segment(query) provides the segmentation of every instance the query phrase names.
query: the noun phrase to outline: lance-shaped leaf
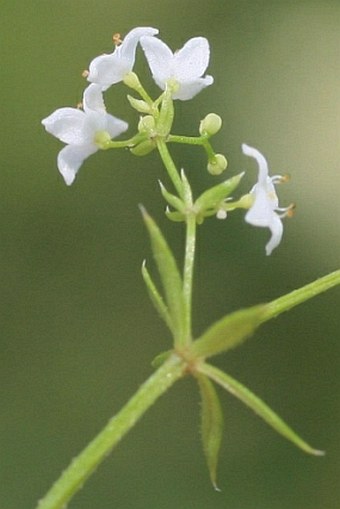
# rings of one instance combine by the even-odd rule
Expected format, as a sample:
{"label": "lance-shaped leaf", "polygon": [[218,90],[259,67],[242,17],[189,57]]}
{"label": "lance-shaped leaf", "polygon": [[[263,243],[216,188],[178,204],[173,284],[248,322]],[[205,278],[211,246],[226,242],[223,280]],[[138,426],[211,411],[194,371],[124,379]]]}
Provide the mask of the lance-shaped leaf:
{"label": "lance-shaped leaf", "polygon": [[175,195],[167,191],[167,190],[160,180],[159,183],[161,189],[161,192],[163,197],[168,203],[170,205],[176,210],[181,213],[182,216],[185,216],[185,205],[182,199]]}
{"label": "lance-shaped leaf", "polygon": [[140,206],[144,221],[150,236],[152,250],[160,276],[165,295],[166,304],[169,311],[175,339],[179,344],[183,338],[183,328],[185,317],[185,305],[182,290],[182,281],[173,255],[168,245],[159,228],[143,207]]}
{"label": "lance-shaped leaf", "polygon": [[275,430],[293,443],[305,452],[311,454],[319,456],[324,455],[324,452],[313,448],[295,433],[269,406],[242,384],[233,378],[217,368],[205,363],[198,366],[199,372],[207,376],[239,399],[258,414],[261,418]]}
{"label": "lance-shaped leaf", "polygon": [[266,304],[243,309],[227,315],[212,325],[202,336],[193,343],[192,350],[195,355],[202,357],[209,357],[233,348],[239,344],[252,334],[255,330],[263,321],[263,316],[266,310]]}
{"label": "lance-shaped leaf", "polygon": [[195,202],[195,208],[200,211],[204,212],[205,210],[214,209],[235,190],[239,184],[245,172],[243,172],[209,189],[202,194]]}
{"label": "lance-shaped leaf", "polygon": [[142,275],[148,291],[151,300],[159,314],[168,326],[171,331],[173,331],[173,326],[171,318],[167,307],[164,301],[152,279],[146,267],[145,260],[142,265]]}
{"label": "lance-shaped leaf", "polygon": [[340,284],[340,270],[337,270],[310,283],[304,286],[268,303],[266,307],[266,310],[262,318],[262,323],[276,317],[282,313],[289,310],[298,305]]}
{"label": "lance-shaped leaf", "polygon": [[183,185],[183,194],[185,203],[187,207],[191,207],[193,203],[192,192],[191,187],[183,169],[181,171],[181,178]]}
{"label": "lance-shaped leaf", "polygon": [[217,466],[222,438],[223,428],[223,415],[219,399],[214,386],[207,376],[196,374],[200,390],[201,397],[202,425],[201,429],[203,446],[211,481],[215,489],[219,491],[217,484]]}

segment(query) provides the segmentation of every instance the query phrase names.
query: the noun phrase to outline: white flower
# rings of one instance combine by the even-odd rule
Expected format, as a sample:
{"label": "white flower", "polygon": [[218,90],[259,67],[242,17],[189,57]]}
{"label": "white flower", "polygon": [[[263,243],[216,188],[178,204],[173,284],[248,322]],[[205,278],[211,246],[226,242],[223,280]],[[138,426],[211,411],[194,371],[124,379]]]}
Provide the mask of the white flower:
{"label": "white flower", "polygon": [[83,105],[84,111],[74,108],[67,107],[59,109],[46,118],[41,121],[47,131],[68,145],[59,152],[57,162],[58,168],[68,186],[72,184],[78,171],[84,160],[99,149],[98,140],[109,139],[113,138],[125,131],[128,127],[127,123],[111,115],[107,114],[105,108],[102,96],[101,87],[97,85],[91,85],[84,91],[83,100]]}
{"label": "white flower", "polygon": [[176,82],[178,88],[173,95],[173,99],[187,100],[192,98],[205,87],[213,83],[213,78],[209,76],[202,77],[209,63],[210,51],[207,39],[200,37],[192,38],[178,51],[173,54],[169,47],[159,39],[152,37],[145,36],[140,38],[140,43],[144,51],[150,67],[154,80],[161,89],[165,90],[167,82]]}
{"label": "white flower", "polygon": [[134,65],[137,44],[142,36],[152,36],[158,33],[158,30],[150,27],[138,27],[130,31],[126,36],[121,44],[117,46],[113,53],[109,54],[105,54],[95,58],[90,64],[89,69],[89,73],[87,77],[88,81],[101,85],[102,89],[105,90],[112,85],[123,80],[125,75],[131,71]]}
{"label": "white flower", "polygon": [[270,255],[274,249],[278,246],[281,241],[283,233],[283,227],[281,218],[285,216],[292,207],[283,209],[278,207],[278,198],[275,189],[274,184],[282,182],[283,177],[279,176],[269,177],[267,161],[259,151],[243,143],[242,148],[244,154],[249,156],[255,158],[259,166],[258,180],[250,192],[253,198],[253,202],[244,219],[250,224],[261,227],[268,227],[272,235],[265,248],[267,255]]}

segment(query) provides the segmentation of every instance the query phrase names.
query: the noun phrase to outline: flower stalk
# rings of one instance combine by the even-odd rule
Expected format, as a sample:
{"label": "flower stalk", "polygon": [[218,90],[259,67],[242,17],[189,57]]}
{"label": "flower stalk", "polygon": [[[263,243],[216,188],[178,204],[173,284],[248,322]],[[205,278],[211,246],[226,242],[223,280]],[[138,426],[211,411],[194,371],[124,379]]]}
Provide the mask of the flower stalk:
{"label": "flower stalk", "polygon": [[[47,131],[67,144],[59,153],[57,165],[67,185],[72,184],[85,159],[99,150],[128,148],[132,155],[143,156],[156,149],[174,188],[170,193],[160,181],[161,194],[167,203],[166,216],[171,220],[184,223],[185,229],[184,260],[180,267],[160,228],[144,207],[140,207],[145,225],[150,238],[153,257],[158,271],[160,284],[156,284],[144,261],[142,268],[142,276],[152,303],[171,333],[172,344],[170,349],[158,355],[152,364],[158,368],[136,392],[118,414],[114,416],[97,436],[72,462],[38,505],[37,509],[63,509],[96,468],[161,395],[183,376],[190,374],[197,379],[202,401],[202,442],[211,480],[217,490],[217,466],[223,428],[223,412],[214,383],[232,394],[254,411],[275,430],[308,454],[321,455],[322,451],[312,448],[257,396],[239,382],[207,362],[208,358],[225,352],[240,345],[265,322],[319,294],[340,284],[340,269],[271,302],[240,310],[224,316],[195,339],[192,334],[192,305],[197,228],[205,220],[214,216],[223,220],[236,209],[246,210],[245,219],[251,225],[269,228],[272,236],[266,246],[266,254],[270,255],[280,243],[283,235],[283,217],[290,214],[292,206],[282,209],[279,205],[275,185],[284,180],[278,176],[270,177],[266,159],[258,150],[246,144],[242,145],[243,154],[256,160],[258,167],[258,178],[251,190],[235,199],[231,196],[240,186],[244,172],[214,184],[197,197],[184,171],[179,172],[168,148],[169,142],[203,147],[207,158],[207,169],[212,177],[225,171],[228,162],[225,156],[214,151],[210,138],[221,129],[222,121],[218,115],[210,112],[200,123],[197,137],[172,134],[175,111],[173,102],[188,100],[213,83],[213,78],[205,73],[209,62],[210,50],[208,41],[202,37],[191,38],[179,51],[173,53],[168,46],[156,37],[158,30],[150,27],[139,27],[130,31],[123,41],[117,33],[115,37],[116,47],[112,54],[98,56],[91,62],[86,75],[91,84],[84,91],[82,109],[60,108],[42,121]],[[127,123],[107,113],[103,94],[114,84],[121,81],[141,97],[127,96],[128,102],[141,116],[135,134],[125,140],[114,139],[128,129]],[[153,101],[133,70],[138,43],[142,47],[154,80],[163,92]]]}

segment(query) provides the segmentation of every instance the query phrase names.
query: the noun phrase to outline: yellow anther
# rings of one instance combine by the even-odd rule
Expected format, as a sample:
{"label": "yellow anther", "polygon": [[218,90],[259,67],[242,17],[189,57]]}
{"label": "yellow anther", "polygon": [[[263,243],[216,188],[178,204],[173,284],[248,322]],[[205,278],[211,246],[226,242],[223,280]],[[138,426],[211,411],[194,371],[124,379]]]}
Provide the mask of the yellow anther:
{"label": "yellow anther", "polygon": [[89,76],[89,72],[88,70],[84,70],[81,75],[82,75],[83,78],[87,78]]}
{"label": "yellow anther", "polygon": [[295,215],[296,205],[295,203],[291,203],[287,208],[286,217],[291,218]]}
{"label": "yellow anther", "polygon": [[121,34],[119,33],[115,33],[114,35],[113,33],[112,39],[115,46],[119,46],[123,42],[121,38]]}

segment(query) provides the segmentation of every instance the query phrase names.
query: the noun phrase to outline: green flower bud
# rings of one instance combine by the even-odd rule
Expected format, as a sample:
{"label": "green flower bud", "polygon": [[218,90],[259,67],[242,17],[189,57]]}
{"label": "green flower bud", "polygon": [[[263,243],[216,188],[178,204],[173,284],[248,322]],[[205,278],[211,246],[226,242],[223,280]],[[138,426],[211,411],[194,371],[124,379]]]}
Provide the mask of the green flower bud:
{"label": "green flower bud", "polygon": [[140,100],[133,97],[129,95],[127,95],[127,98],[131,106],[140,113],[147,114],[148,114],[151,112],[151,108],[150,107],[144,100]]}
{"label": "green flower bud", "polygon": [[152,135],[155,128],[155,122],[154,117],[150,115],[146,115],[146,116],[141,117],[139,122],[138,125],[138,131],[144,133],[144,132],[151,136]]}
{"label": "green flower bud", "polygon": [[226,157],[221,154],[215,154],[214,158],[209,161],[208,164],[207,168],[209,173],[213,175],[218,175],[222,173],[227,167],[228,163]]}
{"label": "green flower bud", "polygon": [[138,77],[134,72],[130,72],[126,74],[125,75],[123,79],[124,84],[125,84],[129,87],[135,90],[137,90],[141,87],[140,82]]}
{"label": "green flower bud", "polygon": [[220,130],[222,125],[222,121],[221,117],[214,113],[210,113],[200,122],[199,131],[200,135],[203,136],[207,136],[209,137],[215,134]]}
{"label": "green flower bud", "polygon": [[131,153],[137,156],[144,156],[148,154],[154,150],[155,148],[155,143],[151,140],[145,140],[129,150]]}

